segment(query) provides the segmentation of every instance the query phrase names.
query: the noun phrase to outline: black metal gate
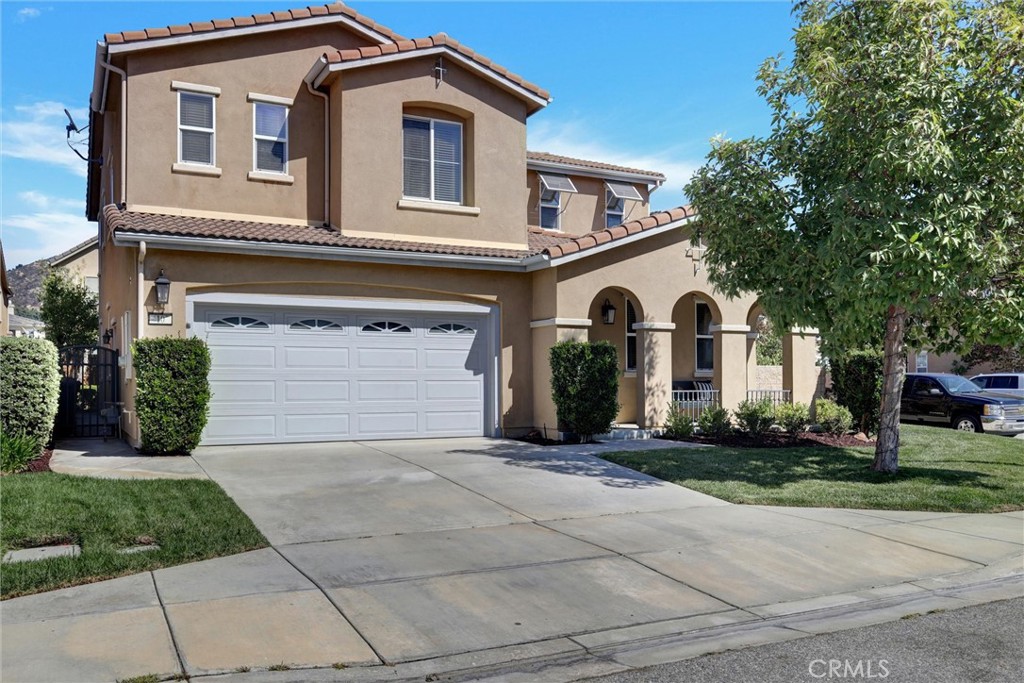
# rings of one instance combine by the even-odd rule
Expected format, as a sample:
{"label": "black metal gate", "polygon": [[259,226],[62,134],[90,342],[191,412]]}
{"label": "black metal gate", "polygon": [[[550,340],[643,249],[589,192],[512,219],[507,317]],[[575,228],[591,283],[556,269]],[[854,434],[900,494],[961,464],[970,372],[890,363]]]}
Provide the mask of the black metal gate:
{"label": "black metal gate", "polygon": [[59,356],[61,375],[60,397],[55,432],[56,437],[104,437],[118,434],[121,409],[118,375],[118,351],[100,346],[72,346],[60,349]]}

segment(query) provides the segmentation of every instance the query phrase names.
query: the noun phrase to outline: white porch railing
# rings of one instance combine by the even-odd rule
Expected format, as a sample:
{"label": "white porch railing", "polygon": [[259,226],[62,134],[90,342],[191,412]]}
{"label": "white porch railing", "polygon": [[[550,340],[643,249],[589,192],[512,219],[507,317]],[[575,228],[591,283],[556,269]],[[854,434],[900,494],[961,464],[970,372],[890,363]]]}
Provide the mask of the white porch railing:
{"label": "white porch railing", "polygon": [[791,402],[791,390],[747,390],[747,400],[753,402],[758,402],[767,399],[771,401],[773,405],[778,405]]}
{"label": "white porch railing", "polygon": [[696,421],[706,408],[720,405],[720,390],[703,389],[699,390],[672,390],[672,400],[678,411]]}

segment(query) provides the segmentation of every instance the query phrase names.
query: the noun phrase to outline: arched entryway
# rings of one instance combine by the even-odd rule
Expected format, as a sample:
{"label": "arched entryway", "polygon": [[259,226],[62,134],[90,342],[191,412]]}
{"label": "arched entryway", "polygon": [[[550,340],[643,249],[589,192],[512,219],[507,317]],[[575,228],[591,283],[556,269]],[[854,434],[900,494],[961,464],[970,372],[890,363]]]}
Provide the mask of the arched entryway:
{"label": "arched entryway", "polygon": [[598,292],[590,303],[588,317],[592,321],[588,336],[591,341],[607,341],[615,345],[618,352],[620,373],[619,398],[620,407],[617,422],[621,424],[636,424],[640,413],[637,391],[637,369],[640,365],[643,350],[638,343],[638,334],[632,325],[645,319],[642,304],[634,293],[623,287],[606,287]]}

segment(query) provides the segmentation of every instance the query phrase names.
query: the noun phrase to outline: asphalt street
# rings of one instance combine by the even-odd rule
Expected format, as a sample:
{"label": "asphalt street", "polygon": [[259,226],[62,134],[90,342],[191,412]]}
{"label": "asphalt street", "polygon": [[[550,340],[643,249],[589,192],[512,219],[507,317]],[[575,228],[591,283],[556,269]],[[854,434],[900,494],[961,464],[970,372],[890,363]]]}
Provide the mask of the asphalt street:
{"label": "asphalt street", "polygon": [[921,615],[886,624],[711,655],[589,680],[593,683],[791,683],[871,680],[889,683],[1017,683],[1024,680],[1024,602],[1024,598],[950,611]]}

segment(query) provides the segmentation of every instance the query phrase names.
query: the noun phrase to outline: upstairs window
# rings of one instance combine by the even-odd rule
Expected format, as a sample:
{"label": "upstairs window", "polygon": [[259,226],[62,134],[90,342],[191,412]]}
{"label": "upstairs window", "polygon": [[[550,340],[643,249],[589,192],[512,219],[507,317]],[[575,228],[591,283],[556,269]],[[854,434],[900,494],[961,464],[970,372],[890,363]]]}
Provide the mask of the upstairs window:
{"label": "upstairs window", "polygon": [[288,154],[288,106],[259,102],[253,102],[254,124],[254,171],[286,174]]}
{"label": "upstairs window", "polygon": [[215,96],[208,94],[180,90],[178,94],[179,162],[215,166]]}
{"label": "upstairs window", "polygon": [[403,116],[403,196],[407,198],[461,204],[463,197],[463,126],[454,122]]}
{"label": "upstairs window", "polygon": [[540,191],[540,203],[539,208],[540,226],[547,229],[560,230],[560,218],[562,211],[562,194],[573,194],[579,192],[569,177],[555,174],[539,173]]}
{"label": "upstairs window", "polygon": [[624,199],[615,197],[610,191],[606,191],[606,227],[611,227],[621,225],[624,221]]}

